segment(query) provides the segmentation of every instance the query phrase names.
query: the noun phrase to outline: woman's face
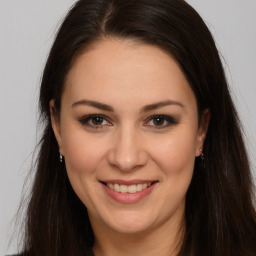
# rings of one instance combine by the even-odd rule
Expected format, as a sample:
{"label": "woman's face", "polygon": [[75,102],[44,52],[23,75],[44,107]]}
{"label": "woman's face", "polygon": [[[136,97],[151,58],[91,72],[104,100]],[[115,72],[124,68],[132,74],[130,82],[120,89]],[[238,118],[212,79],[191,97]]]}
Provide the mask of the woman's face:
{"label": "woman's face", "polygon": [[59,144],[61,153],[65,158],[66,167],[70,181],[75,192],[87,208],[93,227],[101,229],[108,229],[124,233],[135,233],[157,228],[165,224],[170,226],[181,222],[184,216],[185,196],[191,180],[193,172],[195,157],[199,155],[205,137],[208,113],[204,113],[202,125],[198,125],[197,103],[194,95],[186,79],[174,59],[157,47],[141,44],[126,40],[109,39],[98,42],[78,57],[69,73],[62,98],[60,120],[56,117],[54,109],[54,101],[50,103],[54,131]]}

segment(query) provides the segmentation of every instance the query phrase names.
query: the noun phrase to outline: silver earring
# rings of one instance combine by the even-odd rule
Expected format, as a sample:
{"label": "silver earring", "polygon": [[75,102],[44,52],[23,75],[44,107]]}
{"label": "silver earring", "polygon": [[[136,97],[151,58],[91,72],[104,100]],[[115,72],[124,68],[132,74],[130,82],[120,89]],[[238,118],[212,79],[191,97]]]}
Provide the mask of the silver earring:
{"label": "silver earring", "polygon": [[63,157],[60,152],[60,149],[59,152],[59,160],[62,164],[63,160]]}
{"label": "silver earring", "polygon": [[201,148],[199,149],[200,153],[201,160],[202,160],[206,159],[204,157],[203,149]]}

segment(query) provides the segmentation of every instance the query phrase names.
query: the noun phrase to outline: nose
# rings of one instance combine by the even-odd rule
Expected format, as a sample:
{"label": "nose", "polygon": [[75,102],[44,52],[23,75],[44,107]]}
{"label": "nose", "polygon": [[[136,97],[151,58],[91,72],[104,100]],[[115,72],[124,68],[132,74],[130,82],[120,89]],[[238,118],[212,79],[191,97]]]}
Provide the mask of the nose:
{"label": "nose", "polygon": [[143,143],[140,139],[138,133],[135,129],[129,128],[120,130],[115,134],[115,138],[113,139],[111,147],[108,153],[108,158],[109,164],[116,167],[122,171],[131,171],[141,167],[145,166],[148,160],[148,155],[145,148]]}

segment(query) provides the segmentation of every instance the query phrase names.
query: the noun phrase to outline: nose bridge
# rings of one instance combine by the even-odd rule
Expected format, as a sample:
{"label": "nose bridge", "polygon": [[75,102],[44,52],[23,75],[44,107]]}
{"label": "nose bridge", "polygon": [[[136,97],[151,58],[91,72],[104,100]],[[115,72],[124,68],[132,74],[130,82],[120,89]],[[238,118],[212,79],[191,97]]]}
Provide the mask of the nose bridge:
{"label": "nose bridge", "polygon": [[111,164],[117,166],[120,170],[127,171],[132,170],[136,167],[145,165],[147,160],[147,154],[140,139],[140,132],[136,128],[136,127],[131,124],[127,124],[119,127],[114,136],[115,136],[111,149],[109,153],[109,160]]}

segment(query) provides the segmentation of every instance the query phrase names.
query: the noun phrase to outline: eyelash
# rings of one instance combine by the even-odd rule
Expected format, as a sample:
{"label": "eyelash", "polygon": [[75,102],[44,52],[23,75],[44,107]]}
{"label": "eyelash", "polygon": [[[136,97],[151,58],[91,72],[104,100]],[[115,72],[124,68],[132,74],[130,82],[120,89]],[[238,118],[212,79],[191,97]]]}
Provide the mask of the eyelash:
{"label": "eyelash", "polygon": [[98,129],[103,127],[107,125],[95,125],[88,123],[91,121],[95,118],[100,118],[104,120],[105,121],[107,121],[108,125],[106,126],[113,126],[110,123],[110,121],[108,121],[107,117],[106,117],[103,115],[94,114],[92,115],[86,116],[86,117],[80,120],[80,123],[83,125],[88,126],[94,129]]}
{"label": "eyelash", "polygon": [[[146,121],[146,125],[145,123],[144,126],[148,126],[153,128],[154,129],[161,129],[177,124],[177,123],[176,119],[170,116],[164,115],[152,115],[154,116],[150,116]],[[108,119],[108,118],[103,115],[94,114],[92,115],[86,116],[86,117],[80,120],[80,122],[81,124],[89,127],[95,129],[103,128],[105,126],[112,126],[111,122]],[[168,124],[158,126],[156,125],[149,125],[147,124],[151,121],[157,120],[155,119],[159,119]],[[93,121],[94,118],[99,118],[102,120],[107,122],[109,124],[101,124],[99,125],[91,124],[90,121]]]}
{"label": "eyelash", "polygon": [[[164,115],[154,115],[150,117],[149,117],[146,122],[146,123],[150,123],[148,122],[158,119],[160,119],[167,123],[167,124],[159,126],[159,127],[156,125],[152,125],[153,128],[158,129],[162,129],[170,126],[173,125],[177,124],[177,123],[176,119],[170,116]],[[152,126],[147,124],[144,126]]]}

